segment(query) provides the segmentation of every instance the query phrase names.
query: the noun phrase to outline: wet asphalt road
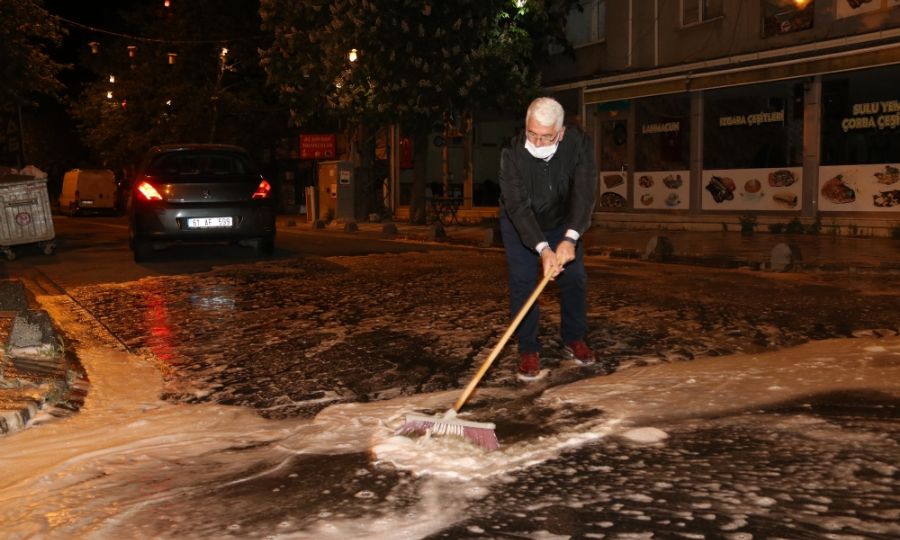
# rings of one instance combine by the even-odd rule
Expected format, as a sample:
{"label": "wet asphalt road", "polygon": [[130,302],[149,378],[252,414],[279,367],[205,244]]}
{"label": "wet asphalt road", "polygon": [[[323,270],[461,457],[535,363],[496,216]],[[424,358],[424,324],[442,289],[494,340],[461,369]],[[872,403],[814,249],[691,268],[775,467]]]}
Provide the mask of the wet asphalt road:
{"label": "wet asphalt road", "polygon": [[[304,257],[228,265],[203,274],[149,277],[136,282],[75,287],[67,291],[133,351],[146,351],[158,359],[167,379],[167,400],[210,401],[253,407],[266,417],[309,416],[333,402],[370,400],[397,395],[460,387],[499,339],[508,321],[503,253],[467,250],[328,258]],[[604,362],[595,369],[616,369],[734,353],[772,350],[823,338],[897,332],[899,276],[892,274],[779,274],[598,259],[589,261],[589,338]],[[552,284],[541,299],[544,311],[542,331],[547,365],[558,363],[558,309]],[[487,375],[486,385],[514,385],[515,347],[510,344]]]}
{"label": "wet asphalt road", "polygon": [[[508,320],[504,260],[500,251],[446,250],[403,252],[324,257],[295,252],[261,263],[238,254],[215,254],[215,265],[203,254],[172,263],[198,266],[189,272],[142,270],[131,280],[67,283],[65,290],[132,351],[154,357],[166,378],[166,399],[188,403],[209,401],[247,406],[270,418],[309,417],[331,403],[372,400],[462,386],[499,338]],[[589,538],[823,538],[896,538],[898,469],[899,413],[897,398],[866,393],[807,400],[734,416],[689,420],[666,427],[670,437],[663,445],[638,445],[614,437],[597,441],[505,478],[471,509],[467,519],[431,536],[435,538],[507,538],[544,532]],[[589,339],[605,361],[590,371],[560,370],[548,384],[559,384],[593,373],[742,352],[776,350],[816,339],[897,333],[900,278],[897,274],[777,274],[589,258]],[[367,454],[297,457],[284,470],[223,490],[198,491],[137,512],[136,517],[154,515],[154,529],[144,531],[164,537],[260,537],[288,522],[291,531],[331,518],[349,519],[391,511],[415,511],[424,479],[371,463]],[[542,299],[545,363],[555,366],[559,315],[550,286]],[[485,386],[514,387],[515,349],[510,345],[488,374]],[[540,436],[556,429],[550,424],[501,422],[504,441]],[[815,438],[793,426],[797,414],[823,427]],[[95,264],[103,255],[82,254]],[[247,500],[254,500],[253,512],[245,512]]]}

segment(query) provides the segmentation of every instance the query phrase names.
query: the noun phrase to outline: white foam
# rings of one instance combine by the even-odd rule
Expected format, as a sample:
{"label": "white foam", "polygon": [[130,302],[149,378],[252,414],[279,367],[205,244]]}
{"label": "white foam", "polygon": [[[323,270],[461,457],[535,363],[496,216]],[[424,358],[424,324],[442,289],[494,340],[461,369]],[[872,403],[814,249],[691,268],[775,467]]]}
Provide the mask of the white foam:
{"label": "white foam", "polygon": [[[565,452],[616,434],[639,443],[660,444],[672,422],[752,410],[828,392],[861,390],[900,393],[900,363],[866,361],[864,351],[895,354],[900,350],[900,337],[821,341],[772,353],[715,358],[635,368],[550,389],[539,399],[546,408],[578,407],[599,413],[554,435],[510,443],[500,440],[501,449],[490,453],[451,437],[415,439],[393,435],[408,412],[447,409],[459,395],[456,391],[417,395],[377,402],[329,405],[313,419],[266,420],[247,409],[214,405],[179,405],[159,401],[162,384],[154,366],[140,358],[107,348],[78,349],[93,386],[81,413],[4,438],[0,466],[0,521],[14,524],[14,535],[27,537],[56,536],[127,537],[120,532],[138,532],[149,512],[170,500],[205,489],[241,485],[271,473],[280,473],[300,454],[369,453],[373,461],[411,472],[416,480],[413,506],[399,509],[381,504],[363,488],[352,492],[359,504],[373,504],[378,510],[353,520],[326,511],[302,530],[287,516],[266,532],[274,538],[421,538],[464,520],[496,483],[511,481],[514,472],[551,460]],[[828,444],[847,440],[847,431],[812,415],[766,416],[780,428]],[[774,507],[778,500],[748,491],[739,511]],[[860,464],[847,463],[834,466],[834,478],[852,480]],[[584,465],[591,472],[615,471],[615,456],[605,464]],[[692,507],[712,517],[712,502],[698,500]],[[895,463],[873,469],[886,478],[896,474]],[[851,439],[859,444],[882,440],[874,435]],[[531,537],[558,538],[545,530],[537,530]],[[711,485],[694,491],[700,497],[708,497]],[[479,394],[490,398],[492,389],[479,389]],[[54,321],[67,316],[54,311]],[[744,538],[737,531],[728,538]],[[334,486],[322,485],[322,493]]]}
{"label": "white foam", "polygon": [[628,430],[621,434],[622,437],[635,442],[648,444],[661,442],[669,437],[667,433],[657,428],[649,427],[642,427]]}

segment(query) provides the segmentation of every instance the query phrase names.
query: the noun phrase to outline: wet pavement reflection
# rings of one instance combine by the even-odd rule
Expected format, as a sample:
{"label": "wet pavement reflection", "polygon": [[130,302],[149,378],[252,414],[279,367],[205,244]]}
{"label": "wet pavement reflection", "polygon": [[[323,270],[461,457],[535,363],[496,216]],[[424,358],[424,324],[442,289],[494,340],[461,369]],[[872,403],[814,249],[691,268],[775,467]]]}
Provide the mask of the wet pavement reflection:
{"label": "wet pavement reflection", "polygon": [[[209,401],[253,407],[267,418],[310,416],[332,403],[375,400],[462,386],[500,338],[508,323],[505,261],[501,253],[472,251],[334,258],[300,258],[229,266],[201,275],[144,278],[138,282],[80,287],[69,292],[133,351],[150,353],[166,373],[166,399],[187,402]],[[604,361],[594,372],[744,352],[766,351],[831,337],[897,334],[899,275],[891,274],[772,273],[651,264],[589,257],[589,339]],[[559,366],[559,312],[552,283],[542,297],[543,362],[551,367]],[[515,347],[512,341],[485,378],[484,386],[514,386]],[[584,375],[574,371],[559,382]]]}

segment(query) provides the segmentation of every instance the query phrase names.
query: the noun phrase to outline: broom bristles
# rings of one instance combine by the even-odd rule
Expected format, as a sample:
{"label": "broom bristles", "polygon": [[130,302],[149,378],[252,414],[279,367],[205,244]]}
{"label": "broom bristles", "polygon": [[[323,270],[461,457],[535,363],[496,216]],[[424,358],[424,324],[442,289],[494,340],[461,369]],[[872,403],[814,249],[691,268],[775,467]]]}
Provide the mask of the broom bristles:
{"label": "broom bristles", "polygon": [[448,414],[442,417],[417,415],[407,415],[405,424],[396,431],[398,435],[420,435],[429,434],[433,436],[453,436],[465,439],[480,447],[490,450],[499,449],[499,443],[495,431],[495,425],[491,423],[481,423],[455,419]]}

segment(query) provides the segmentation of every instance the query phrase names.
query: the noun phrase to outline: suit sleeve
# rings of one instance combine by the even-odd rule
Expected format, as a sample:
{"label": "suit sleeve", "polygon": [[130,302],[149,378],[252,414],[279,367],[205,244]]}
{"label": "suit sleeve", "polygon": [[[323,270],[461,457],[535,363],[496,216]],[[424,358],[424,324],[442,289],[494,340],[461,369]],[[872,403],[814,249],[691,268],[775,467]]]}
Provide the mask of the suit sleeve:
{"label": "suit sleeve", "polygon": [[501,152],[499,179],[502,206],[510,219],[523,244],[530,249],[534,249],[537,245],[545,239],[531,206],[531,201],[525,188],[525,181],[518,163],[516,161],[514,150],[508,147]]}

